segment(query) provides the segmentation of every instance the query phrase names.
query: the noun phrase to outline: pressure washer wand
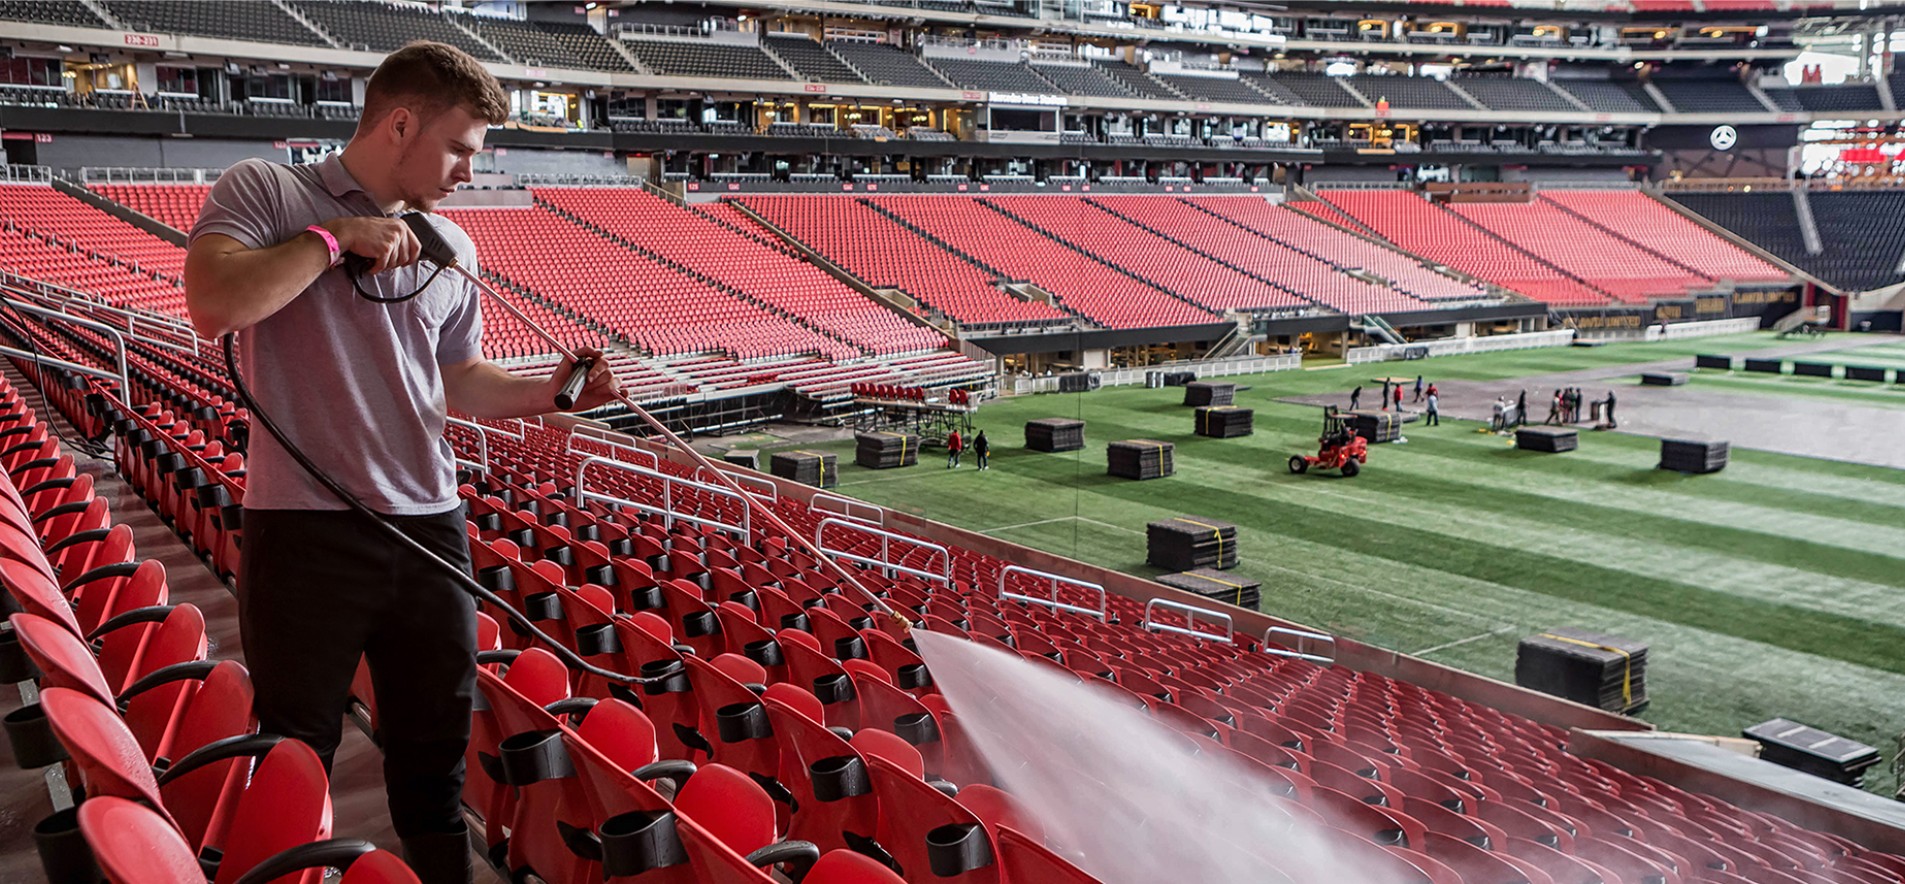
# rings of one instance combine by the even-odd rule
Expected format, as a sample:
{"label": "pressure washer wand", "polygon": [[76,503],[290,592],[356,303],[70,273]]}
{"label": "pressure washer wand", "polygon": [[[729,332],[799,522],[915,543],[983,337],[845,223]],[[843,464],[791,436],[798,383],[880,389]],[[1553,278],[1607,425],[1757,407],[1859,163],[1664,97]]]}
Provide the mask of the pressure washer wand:
{"label": "pressure washer wand", "polygon": [[[794,530],[714,464],[680,438],[661,421],[626,395],[618,392],[617,399],[674,447],[688,455],[717,479],[720,484],[737,495],[751,511],[793,541],[866,597],[883,614],[897,623],[903,633],[911,628],[911,622],[862,584],[840,563],[819,550],[814,543]],[[456,272],[497,303],[557,351],[576,363],[561,390],[569,397],[565,404],[558,395],[557,405],[564,409],[572,407],[585,382],[593,360],[578,360],[568,346],[555,337],[482,279],[461,266],[451,252],[444,267]]]}

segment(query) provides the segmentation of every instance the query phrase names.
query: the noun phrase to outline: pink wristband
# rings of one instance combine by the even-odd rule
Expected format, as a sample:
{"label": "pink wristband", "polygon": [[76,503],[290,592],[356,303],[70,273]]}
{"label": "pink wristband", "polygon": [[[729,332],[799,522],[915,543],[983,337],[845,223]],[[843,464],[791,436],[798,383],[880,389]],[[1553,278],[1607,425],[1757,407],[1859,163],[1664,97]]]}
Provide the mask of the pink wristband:
{"label": "pink wristband", "polygon": [[333,234],[323,227],[315,224],[306,228],[305,231],[316,234],[326,245],[329,251],[330,258],[329,267],[335,267],[341,262],[342,256],[340,246]]}

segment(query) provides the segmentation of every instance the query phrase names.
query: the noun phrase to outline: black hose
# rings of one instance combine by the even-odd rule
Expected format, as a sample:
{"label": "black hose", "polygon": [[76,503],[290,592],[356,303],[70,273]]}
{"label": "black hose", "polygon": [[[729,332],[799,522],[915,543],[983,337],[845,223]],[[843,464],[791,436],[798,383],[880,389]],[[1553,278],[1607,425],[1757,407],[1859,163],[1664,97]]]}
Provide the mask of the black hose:
{"label": "black hose", "polygon": [[235,334],[228,333],[221,339],[226,364],[233,387],[253,418],[279,443],[304,470],[349,507],[366,518],[389,538],[431,562],[456,579],[466,593],[497,608],[519,629],[543,644],[570,668],[617,683],[639,685],[660,683],[671,676],[643,677],[600,668],[585,661],[573,651],[539,629],[534,622],[482,585],[463,568],[444,559],[396,527],[383,515],[372,509],[316,464],[287,437],[257,402],[239,372],[235,350]]}

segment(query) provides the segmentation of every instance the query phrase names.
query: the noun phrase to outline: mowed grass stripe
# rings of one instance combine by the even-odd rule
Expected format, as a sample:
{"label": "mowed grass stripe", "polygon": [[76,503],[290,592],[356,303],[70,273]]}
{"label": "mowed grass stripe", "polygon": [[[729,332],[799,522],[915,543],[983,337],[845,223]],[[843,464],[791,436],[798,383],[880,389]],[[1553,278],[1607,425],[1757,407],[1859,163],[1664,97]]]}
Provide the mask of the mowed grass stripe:
{"label": "mowed grass stripe", "polygon": [[[1372,472],[1354,481],[1314,485],[1300,496],[1311,506],[1356,515],[1371,511],[1384,522],[1423,528],[1469,540],[1514,548],[1561,552],[1570,558],[1592,561],[1607,569],[1639,577],[1674,571],[1699,573],[1704,584],[1726,593],[1753,600],[1781,602],[1817,611],[1905,626],[1905,570],[1895,561],[1859,576],[1885,578],[1872,581],[1791,567],[1794,561],[1809,561],[1810,550],[1793,551],[1796,542],[1774,535],[1718,529],[1635,511],[1553,503],[1513,491],[1491,492],[1486,499],[1460,493],[1463,485],[1423,475]],[[1212,516],[1234,520],[1240,514],[1216,511]],[[1763,555],[1741,557],[1741,549],[1763,551]],[[1829,550],[1827,558],[1844,559],[1843,551]]]}
{"label": "mowed grass stripe", "polygon": [[[1445,569],[1569,598],[1589,599],[1590,588],[1530,572],[1516,580],[1516,571],[1572,574],[1638,606],[1663,605],[1664,619],[1693,623],[1719,616],[1732,627],[1718,631],[1797,650],[1837,657],[1891,671],[1905,672],[1905,657],[1882,642],[1905,640],[1905,628],[1761,598],[1751,598],[1581,562],[1574,557],[1594,554],[1576,544],[1553,555],[1444,534],[1414,518],[1344,513],[1280,496],[1282,503],[1328,524],[1354,525],[1355,533],[1341,535],[1346,543],[1393,544],[1401,531],[1423,555],[1393,555],[1400,562],[1432,559],[1440,537],[1459,566]],[[1190,496],[1185,510],[1233,520],[1259,511],[1271,517],[1269,527],[1327,543],[1311,523],[1282,518],[1275,508],[1263,508],[1264,497],[1237,493],[1234,488],[1259,477],[1240,475],[1233,457],[1261,461],[1263,453],[1213,442],[1177,450],[1178,475],[1170,479],[1139,483],[1099,476],[1086,480],[1080,491],[1135,504],[1159,505]],[[1866,558],[1878,560],[1856,568],[1835,560],[1834,573],[1889,584],[1900,579],[1897,560],[1828,547],[1822,553],[1829,559]],[[1753,553],[1755,544],[1782,544],[1790,555],[1819,556],[1818,545],[1740,531],[1720,551]],[[1662,520],[1635,534],[1645,540],[1721,530]],[[1407,478],[1398,475],[1360,500],[1375,514],[1386,510],[1381,492],[1409,492]],[[1541,503],[1529,509],[1525,499],[1512,518],[1539,523],[1544,513],[1559,515],[1568,508]],[[1442,515],[1449,517],[1471,511],[1499,525],[1513,524],[1501,514],[1452,505]],[[1444,498],[1467,499],[1474,495],[1453,482],[1434,482]],[[1605,535],[1610,527],[1602,517],[1584,530]],[[1370,483],[1360,479],[1337,483],[1346,489]],[[1312,476],[1320,493],[1332,479]],[[1082,504],[1079,512],[1094,516],[1095,503]],[[1506,497],[1490,495],[1489,503],[1506,504]],[[1136,432],[1142,427],[1112,424],[1115,428]],[[1412,496],[1420,502],[1429,496],[1418,488]],[[1266,483],[1263,489],[1300,486]],[[1194,485],[1188,496],[1178,488]],[[1811,560],[1787,558],[1775,562]]]}
{"label": "mowed grass stripe", "polygon": [[1763,378],[1698,375],[1690,379],[1690,386],[1736,393],[1772,396],[1797,395],[1884,407],[1905,407],[1905,390],[1892,385],[1831,379],[1787,376],[1777,379],[1770,376]]}
{"label": "mowed grass stripe", "polygon": [[[1744,598],[1704,587],[1623,572],[1573,558],[1574,550],[1560,549],[1560,555],[1487,543],[1393,521],[1288,501],[1284,507],[1271,509],[1259,527],[1330,545],[1370,544],[1397,562],[1435,562],[1440,570],[1566,599],[1648,612],[1660,619],[1697,626],[1728,635],[1891,672],[1905,673],[1905,628],[1766,600]],[[1206,487],[1199,493],[1212,513],[1243,512],[1253,498],[1222,488]]]}
{"label": "mowed grass stripe", "polygon": [[[1521,455],[1503,449],[1474,455],[1428,440],[1429,429],[1416,435],[1407,457],[1392,457],[1401,446],[1374,448],[1366,476],[1353,483],[1378,493],[1394,492],[1437,503],[1474,500],[1475,509],[1508,511],[1527,524],[1544,524],[1660,541],[1668,536],[1720,552],[1739,552],[1767,564],[1789,564],[1801,556],[1843,558],[1853,569],[1849,576],[1905,588],[1905,561],[1867,548],[1905,551],[1905,534],[1887,524],[1859,524],[1820,519],[1803,512],[1725,503],[1706,508],[1694,495],[1683,495],[1677,506],[1672,495],[1647,495],[1624,506],[1613,502],[1633,491],[1620,488],[1556,490],[1543,485],[1542,461],[1559,461],[1567,455]],[[1272,468],[1255,446],[1197,440],[1178,458],[1220,461],[1241,472],[1262,471],[1247,477],[1264,482],[1267,493],[1313,479],[1282,476],[1282,458]],[[1887,512],[1893,518],[1905,518],[1905,512]],[[1486,491],[1487,499],[1476,499],[1476,490]],[[1667,516],[1662,511],[1695,509]],[[1751,523],[1761,528],[1738,528]]]}

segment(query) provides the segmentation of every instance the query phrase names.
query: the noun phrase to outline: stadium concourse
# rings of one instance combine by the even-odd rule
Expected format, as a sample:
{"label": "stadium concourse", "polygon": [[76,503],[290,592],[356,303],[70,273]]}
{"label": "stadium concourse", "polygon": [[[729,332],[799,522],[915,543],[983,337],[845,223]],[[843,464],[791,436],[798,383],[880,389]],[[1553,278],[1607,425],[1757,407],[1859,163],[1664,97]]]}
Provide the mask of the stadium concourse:
{"label": "stadium concourse", "polygon": [[[1895,799],[1905,732],[1900,477],[1905,159],[1890,47],[1905,4],[1795,0],[1049,3],[1033,0],[510,4],[311,0],[0,0],[0,681],[15,686],[0,781],[0,881],[413,884],[385,803],[385,739],[401,725],[360,666],[334,766],[298,740],[260,732],[236,611],[241,563],[274,560],[245,542],[248,466],[264,423],[185,312],[186,239],[217,181],[238,162],[318,162],[354,136],[377,64],[415,39],[458,47],[500,83],[510,110],[439,211],[475,244],[485,357],[526,376],[555,371],[571,348],[598,347],[629,398],[576,417],[448,421],[477,602],[477,695],[460,804],[478,880],[687,884],[1119,884],[1158,876],[1108,864],[1104,837],[1142,843],[1171,795],[1122,793],[1125,771],[1051,741],[1014,751],[996,719],[1038,674],[1141,714],[1168,783],[1184,750],[1282,837],[1313,829],[1323,857],[1373,884],[1902,884],[1905,806]],[[1620,393],[1622,424],[1550,455],[1488,433],[1491,403],[1561,387]],[[1370,436],[1359,471],[1285,468],[1318,448],[1319,408],[1424,375],[1447,427],[1427,425],[1415,399],[1322,419]],[[1183,846],[1250,871],[1200,880],[1315,881],[1310,850],[1214,835]],[[1052,817],[1067,782],[1089,781],[1134,829],[1071,838]],[[1523,640],[1570,652],[1592,683],[1572,700],[1523,686]],[[1730,437],[1735,464],[1713,476],[1658,469],[1661,439]],[[925,631],[1021,667],[966,695]],[[1166,574],[1137,541],[1170,519],[1189,562],[1211,568]],[[1141,482],[1099,471],[1099,457],[1128,457]],[[939,457],[957,430],[967,459]]]}

